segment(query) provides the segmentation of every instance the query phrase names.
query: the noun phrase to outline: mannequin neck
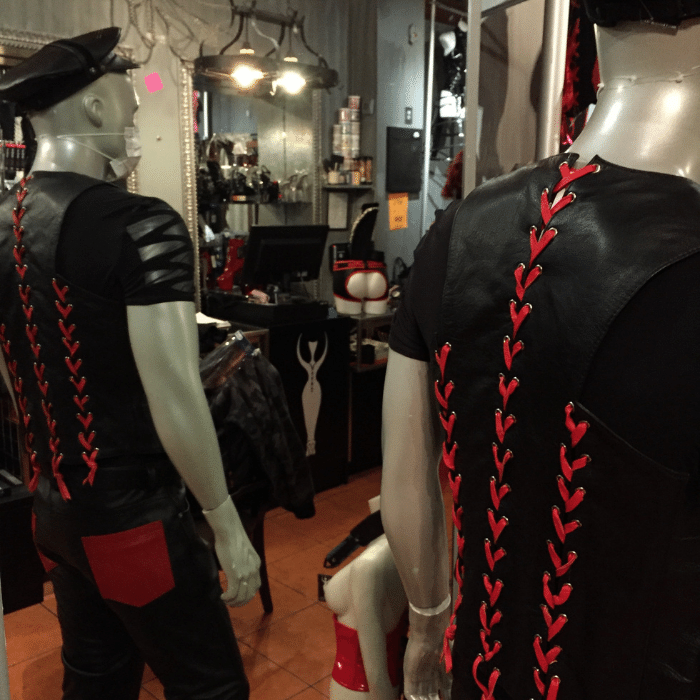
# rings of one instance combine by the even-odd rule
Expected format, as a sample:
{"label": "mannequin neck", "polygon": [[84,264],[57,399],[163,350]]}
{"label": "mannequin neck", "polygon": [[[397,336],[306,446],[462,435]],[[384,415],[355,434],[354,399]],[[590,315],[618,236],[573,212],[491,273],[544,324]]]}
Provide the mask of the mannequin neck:
{"label": "mannequin neck", "polygon": [[108,159],[85,145],[90,142],[88,136],[61,138],[55,135],[41,134],[37,136],[37,153],[31,171],[74,172],[105,181],[110,173],[110,169]]}
{"label": "mannequin neck", "polygon": [[627,23],[613,29],[597,29],[598,48],[603,86],[599,92],[597,106],[588,124],[569,150],[579,155],[579,164],[586,164],[596,155],[610,162],[635,169],[665,173],[686,177],[700,183],[700,134],[696,126],[700,117],[700,23],[693,21],[676,30],[637,23]]}

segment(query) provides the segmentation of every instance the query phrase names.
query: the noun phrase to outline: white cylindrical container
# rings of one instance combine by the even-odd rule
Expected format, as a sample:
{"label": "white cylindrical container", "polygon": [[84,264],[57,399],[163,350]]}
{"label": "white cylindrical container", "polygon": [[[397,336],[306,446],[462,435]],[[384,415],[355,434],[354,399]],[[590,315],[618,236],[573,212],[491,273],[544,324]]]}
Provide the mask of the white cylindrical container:
{"label": "white cylindrical container", "polygon": [[349,95],[348,98],[348,108],[350,109],[359,110],[360,108],[361,97],[356,95]]}
{"label": "white cylindrical container", "polygon": [[352,122],[359,122],[360,120],[360,110],[358,109],[349,109],[349,120]]}
{"label": "white cylindrical container", "polygon": [[351,110],[347,108],[340,108],[339,111],[339,123],[347,122],[351,121]]}

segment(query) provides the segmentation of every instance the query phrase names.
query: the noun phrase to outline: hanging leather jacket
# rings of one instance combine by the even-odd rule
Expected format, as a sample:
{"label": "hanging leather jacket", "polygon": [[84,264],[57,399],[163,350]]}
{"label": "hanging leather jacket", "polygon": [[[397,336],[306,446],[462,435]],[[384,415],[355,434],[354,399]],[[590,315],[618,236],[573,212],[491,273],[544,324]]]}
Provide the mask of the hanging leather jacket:
{"label": "hanging leather jacket", "polygon": [[152,420],[130,346],[124,304],[98,297],[61,278],[55,270],[56,250],[63,217],[72,201],[81,193],[104,182],[78,174],[40,172],[23,180],[0,202],[0,340],[16,398],[27,451],[34,471],[33,489],[39,473],[55,478],[65,499],[70,496],[61,476],[61,465],[87,465],[90,484],[95,477],[98,458],[164,453]]}
{"label": "hanging leather jacket", "polygon": [[[624,169],[598,159],[576,171],[576,156],[566,154],[523,169],[480,187],[463,202],[454,220],[436,356],[436,393],[445,432],[443,451],[455,500],[453,519],[459,530],[456,577],[461,589],[446,637],[445,655],[467,698],[526,700],[690,699],[700,697],[700,502],[688,476],[650,459],[609,429],[580,402],[583,384],[596,351],[618,313],[656,273],[700,250],[700,188],[683,178]],[[644,406],[629,406],[644,421]]]}

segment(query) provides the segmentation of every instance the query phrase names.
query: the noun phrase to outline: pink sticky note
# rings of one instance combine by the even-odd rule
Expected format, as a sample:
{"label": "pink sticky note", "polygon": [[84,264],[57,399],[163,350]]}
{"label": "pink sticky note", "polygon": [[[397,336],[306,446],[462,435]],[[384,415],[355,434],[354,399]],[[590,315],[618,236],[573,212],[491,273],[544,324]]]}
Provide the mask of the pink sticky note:
{"label": "pink sticky note", "polygon": [[150,74],[145,77],[145,84],[150,94],[151,93],[163,89],[163,83],[158,73],[156,72]]}

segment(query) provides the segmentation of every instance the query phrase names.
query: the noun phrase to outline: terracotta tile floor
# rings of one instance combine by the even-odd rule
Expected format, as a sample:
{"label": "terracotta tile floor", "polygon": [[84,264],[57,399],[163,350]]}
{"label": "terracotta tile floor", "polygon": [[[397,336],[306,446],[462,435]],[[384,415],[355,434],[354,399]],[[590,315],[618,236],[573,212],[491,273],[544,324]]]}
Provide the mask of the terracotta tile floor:
{"label": "terracotta tile floor", "polygon": [[[252,690],[251,700],[317,700],[329,696],[329,680],[335,653],[335,644],[331,615],[325,604],[318,601],[317,574],[335,572],[322,567],[326,553],[349,533],[350,529],[369,513],[367,500],[379,493],[381,471],[374,469],[351,478],[350,483],[322,493],[316,497],[317,516],[308,520],[298,520],[291,514],[279,509],[268,513],[265,526],[266,551],[274,610],[271,615],[265,616],[258,596],[244,607],[229,609]],[[5,616],[12,700],[61,700],[60,636],[53,595],[48,595],[43,603]],[[164,699],[162,687],[147,668],[140,700]]]}

